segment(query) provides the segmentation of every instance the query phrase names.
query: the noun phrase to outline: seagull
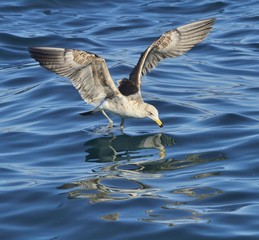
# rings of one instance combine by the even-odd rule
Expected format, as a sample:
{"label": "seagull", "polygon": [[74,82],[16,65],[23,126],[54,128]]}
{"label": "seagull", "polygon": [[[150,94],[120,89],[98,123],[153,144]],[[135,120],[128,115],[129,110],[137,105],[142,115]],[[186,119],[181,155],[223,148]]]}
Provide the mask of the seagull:
{"label": "seagull", "polygon": [[184,54],[197,44],[201,42],[209,33],[215,21],[214,17],[190,23],[168,31],[163,34],[154,41],[141,55],[138,62],[129,75],[129,78],[123,78],[118,82],[120,86],[116,86],[110,74],[106,64],[105,59],[93,53],[80,50],[48,47],[28,47],[31,57],[38,61],[41,66],[63,77],[69,78],[85,102],[94,106],[94,110],[83,114],[84,115],[101,111],[104,116],[108,119],[109,123],[108,127],[113,128],[113,122],[106,112],[110,112],[116,114],[121,117],[120,129],[123,129],[125,125],[125,118],[149,118],[156,122],[160,128],[164,126],[159,117],[158,110],[154,106],[143,101],[141,93],[142,78],[148,72],[155,68],[160,61],[166,58],[173,58]]}

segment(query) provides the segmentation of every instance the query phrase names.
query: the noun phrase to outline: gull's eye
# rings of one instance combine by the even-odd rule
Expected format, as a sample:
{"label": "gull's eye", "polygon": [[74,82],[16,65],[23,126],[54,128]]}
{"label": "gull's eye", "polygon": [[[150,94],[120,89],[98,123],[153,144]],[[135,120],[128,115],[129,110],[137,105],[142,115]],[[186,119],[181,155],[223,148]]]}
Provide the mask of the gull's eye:
{"label": "gull's eye", "polygon": [[149,115],[153,115],[153,113],[149,111],[148,112]]}

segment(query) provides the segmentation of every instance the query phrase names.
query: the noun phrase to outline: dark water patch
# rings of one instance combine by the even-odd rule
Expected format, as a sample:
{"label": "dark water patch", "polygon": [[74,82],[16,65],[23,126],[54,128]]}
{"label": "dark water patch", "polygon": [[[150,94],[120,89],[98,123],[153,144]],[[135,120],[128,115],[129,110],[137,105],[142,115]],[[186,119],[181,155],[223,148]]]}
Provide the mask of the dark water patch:
{"label": "dark water patch", "polygon": [[244,91],[249,92],[247,93],[255,94],[259,93],[259,87],[252,87],[244,89]]}
{"label": "dark water patch", "polygon": [[155,14],[159,12],[163,12],[166,14],[170,14],[173,12],[180,12],[183,14],[193,14],[191,15],[199,14],[202,12],[206,13],[218,11],[225,8],[228,4],[226,3],[221,2],[207,3],[206,4],[200,3],[193,3],[192,8],[189,7],[190,3],[180,3],[172,4],[165,3],[163,4],[159,3],[154,2],[146,4],[145,4],[143,8],[145,12],[145,9],[147,14],[151,12]]}
{"label": "dark water patch", "polygon": [[226,114],[220,114],[222,115],[212,117],[203,121],[208,126],[217,126],[234,128],[238,127],[247,126],[254,126],[258,125],[258,120],[244,115],[232,113],[228,113]]}
{"label": "dark water patch", "polygon": [[137,184],[135,183],[137,182],[129,181],[125,179],[113,178],[115,179],[109,179],[101,181],[101,183],[112,189],[137,189],[142,187]]}

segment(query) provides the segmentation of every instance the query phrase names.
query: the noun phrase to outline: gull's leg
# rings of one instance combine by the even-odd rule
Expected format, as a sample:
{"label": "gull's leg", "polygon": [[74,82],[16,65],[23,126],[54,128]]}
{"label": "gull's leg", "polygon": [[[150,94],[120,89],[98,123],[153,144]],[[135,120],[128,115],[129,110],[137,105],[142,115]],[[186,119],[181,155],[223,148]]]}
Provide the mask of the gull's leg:
{"label": "gull's leg", "polygon": [[108,128],[112,128],[113,126],[113,122],[105,112],[104,110],[101,110],[103,115],[108,119],[109,123]]}
{"label": "gull's leg", "polygon": [[125,125],[125,119],[123,118],[121,118],[120,129],[123,130]]}

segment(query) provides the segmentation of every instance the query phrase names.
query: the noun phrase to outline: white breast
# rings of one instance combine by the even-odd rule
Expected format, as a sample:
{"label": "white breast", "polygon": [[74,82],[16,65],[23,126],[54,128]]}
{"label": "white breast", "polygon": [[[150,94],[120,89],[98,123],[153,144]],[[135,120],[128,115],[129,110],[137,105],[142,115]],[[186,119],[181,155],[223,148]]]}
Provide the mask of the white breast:
{"label": "white breast", "polygon": [[147,115],[143,113],[143,101],[141,97],[133,96],[125,97],[127,96],[120,95],[120,96],[110,99],[105,100],[102,106],[103,109],[109,111],[118,115],[124,118],[134,117],[135,118],[143,118]]}

